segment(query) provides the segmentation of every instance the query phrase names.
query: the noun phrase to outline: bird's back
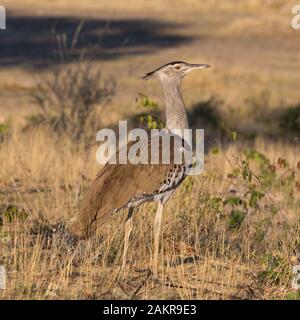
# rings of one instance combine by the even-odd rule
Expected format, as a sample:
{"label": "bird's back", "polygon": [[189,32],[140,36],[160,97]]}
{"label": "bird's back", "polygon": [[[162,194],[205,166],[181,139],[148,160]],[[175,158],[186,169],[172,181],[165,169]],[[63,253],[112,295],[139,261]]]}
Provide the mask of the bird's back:
{"label": "bird's back", "polygon": [[[85,195],[80,207],[80,211],[78,219],[72,226],[72,231],[79,236],[87,235],[103,224],[109,218],[111,214],[125,207],[135,207],[147,201],[151,201],[156,200],[163,196],[168,196],[180,183],[185,178],[186,169],[186,165],[178,165],[174,163],[174,145],[170,144],[170,164],[130,164],[111,164],[107,163],[100,171]],[[148,146],[149,155],[151,152],[151,142]],[[162,150],[162,145],[160,142],[160,155]]]}

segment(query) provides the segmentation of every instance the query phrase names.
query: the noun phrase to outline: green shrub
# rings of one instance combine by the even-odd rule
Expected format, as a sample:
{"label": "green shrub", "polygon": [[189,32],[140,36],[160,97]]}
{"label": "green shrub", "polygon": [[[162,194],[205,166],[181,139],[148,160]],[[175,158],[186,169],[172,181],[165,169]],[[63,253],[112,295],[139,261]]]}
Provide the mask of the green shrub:
{"label": "green shrub", "polygon": [[232,210],[229,217],[229,222],[228,222],[230,230],[231,229],[239,229],[242,224],[246,216],[246,212],[245,212],[238,210]]}
{"label": "green shrub", "polygon": [[28,215],[26,211],[25,210],[14,205],[10,205],[1,209],[0,214],[0,226],[2,226],[5,220],[6,221],[9,223],[11,223],[19,219],[20,220],[24,220],[26,219]]}
{"label": "green shrub", "polygon": [[148,111],[144,112],[138,116],[139,123],[144,126],[148,129],[162,129],[165,127],[165,123],[162,119],[162,115],[159,107],[157,102],[154,101],[145,95],[141,93],[139,94],[138,105],[141,107],[145,109],[145,107]]}

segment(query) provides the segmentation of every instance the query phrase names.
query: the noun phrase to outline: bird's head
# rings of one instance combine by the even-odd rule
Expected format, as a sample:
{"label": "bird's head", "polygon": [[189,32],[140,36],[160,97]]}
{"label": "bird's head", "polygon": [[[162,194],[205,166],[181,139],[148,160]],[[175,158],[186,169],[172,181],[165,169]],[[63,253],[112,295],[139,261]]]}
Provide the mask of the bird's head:
{"label": "bird's head", "polygon": [[185,75],[194,70],[197,70],[207,68],[211,66],[207,64],[192,64],[181,61],[175,61],[166,64],[150,72],[149,72],[142,77],[142,79],[146,80],[154,78],[158,78],[162,81],[171,80],[181,80]]}

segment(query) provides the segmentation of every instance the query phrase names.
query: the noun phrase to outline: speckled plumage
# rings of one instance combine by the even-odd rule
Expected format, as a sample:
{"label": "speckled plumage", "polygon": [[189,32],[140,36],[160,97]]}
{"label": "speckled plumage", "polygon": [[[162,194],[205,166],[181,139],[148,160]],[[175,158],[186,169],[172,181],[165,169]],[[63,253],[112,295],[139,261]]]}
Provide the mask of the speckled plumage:
{"label": "speckled plumage", "polygon": [[[106,164],[99,172],[86,194],[81,204],[79,216],[77,222],[72,226],[73,232],[80,236],[88,235],[105,222],[112,214],[117,212],[123,208],[133,208],[150,201],[160,201],[164,204],[184,179],[190,164],[174,164],[173,157],[174,144],[172,142],[171,147],[170,164],[117,164]],[[148,147],[149,154],[151,154],[151,142],[149,142]],[[160,144],[160,153],[162,148]]]}
{"label": "speckled plumage", "polygon": [[[134,208],[145,202],[154,201],[158,202],[158,207],[154,222],[154,239],[153,272],[156,277],[158,272],[159,235],[160,235],[163,207],[164,203],[169,199],[175,190],[185,178],[191,166],[191,162],[184,162],[178,166],[174,160],[174,145],[170,149],[170,161],[168,165],[161,161],[156,164],[133,164],[129,163],[124,165],[120,164],[106,164],[100,171],[87,192],[82,202],[79,217],[71,227],[72,232],[80,236],[87,236],[114,214],[123,208],[128,208],[128,214],[125,225],[124,247],[122,265],[122,270],[125,270],[127,250],[128,250],[129,238],[132,228],[132,218]],[[181,81],[186,74],[193,70],[206,68],[210,66],[203,64],[191,64],[180,61],[176,61],[164,65],[146,74],[143,78],[146,80],[153,78],[158,78],[162,85],[165,97],[166,119],[166,126],[167,130],[165,134],[177,134],[177,138],[184,142],[182,133],[178,137],[178,132],[188,128],[188,121],[183,98],[181,92]],[[184,143],[176,146],[182,152],[186,146]],[[151,141],[144,147],[148,148],[148,154],[151,154]],[[160,143],[159,154],[162,155],[162,143]]]}

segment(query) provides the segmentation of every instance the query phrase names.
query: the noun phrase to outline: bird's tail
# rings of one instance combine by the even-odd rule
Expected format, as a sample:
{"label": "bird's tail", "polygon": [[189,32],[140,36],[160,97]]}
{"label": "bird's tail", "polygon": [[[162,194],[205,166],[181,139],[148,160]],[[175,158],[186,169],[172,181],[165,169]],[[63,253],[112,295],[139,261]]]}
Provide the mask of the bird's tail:
{"label": "bird's tail", "polygon": [[113,212],[113,209],[105,206],[105,202],[102,206],[98,201],[97,202],[99,195],[93,191],[93,188],[90,189],[85,196],[80,206],[79,214],[70,221],[70,225],[69,230],[75,235],[81,238],[89,237],[92,234],[98,229],[106,222]]}

